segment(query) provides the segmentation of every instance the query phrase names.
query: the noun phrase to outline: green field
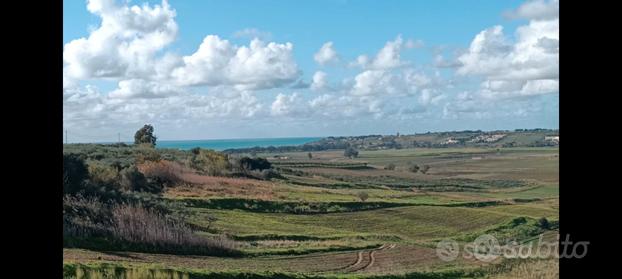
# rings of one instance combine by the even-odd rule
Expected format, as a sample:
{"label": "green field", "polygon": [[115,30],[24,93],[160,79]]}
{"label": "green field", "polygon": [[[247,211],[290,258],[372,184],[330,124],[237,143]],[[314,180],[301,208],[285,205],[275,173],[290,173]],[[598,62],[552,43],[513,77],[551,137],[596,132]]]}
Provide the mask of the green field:
{"label": "green field", "polygon": [[[274,158],[273,154],[257,154],[269,159],[282,177],[265,180],[242,178],[221,178],[195,174],[177,185],[166,188],[159,198],[176,205],[172,211],[186,214],[186,222],[194,228],[196,235],[207,238],[223,235],[233,240],[243,256],[234,258],[199,255],[186,255],[72,248],[63,249],[66,276],[77,273],[119,272],[133,275],[162,273],[163,278],[252,278],[278,277],[283,278],[345,278],[395,276],[399,278],[487,278],[518,274],[523,265],[552,267],[552,262],[510,263],[503,260],[484,264],[475,260],[461,259],[446,263],[437,257],[434,249],[438,240],[453,239],[463,244],[480,234],[489,233],[509,238],[529,239],[549,230],[538,227],[537,222],[543,217],[552,222],[559,221],[559,151],[557,147],[509,148],[470,148],[427,148],[363,151],[354,159],[345,158],[342,150],[313,152],[311,160],[306,152],[279,153],[284,159]],[[408,168],[414,164],[430,167],[426,173],[413,172]],[[394,169],[384,168],[390,164],[396,165]],[[187,155],[175,154],[180,158]]]}

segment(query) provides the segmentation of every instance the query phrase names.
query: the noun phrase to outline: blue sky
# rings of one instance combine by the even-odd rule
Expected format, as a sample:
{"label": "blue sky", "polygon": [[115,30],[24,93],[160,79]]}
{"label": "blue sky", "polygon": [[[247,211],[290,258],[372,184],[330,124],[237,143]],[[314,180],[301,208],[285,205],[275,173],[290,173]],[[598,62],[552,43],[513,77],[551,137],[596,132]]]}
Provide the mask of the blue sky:
{"label": "blue sky", "polygon": [[[79,141],[100,141],[118,133],[127,139],[143,123],[153,123],[162,139],[242,138],[265,137],[346,135],[474,129],[558,128],[558,70],[549,66],[558,62],[558,1],[353,1],[349,0],[297,1],[254,0],[250,1],[158,1],[120,1],[92,0],[92,9],[87,11],[87,0],[64,0],[65,86],[64,126]],[[234,56],[254,38],[264,42],[252,59],[238,63]],[[327,41],[336,55],[328,55],[324,64],[313,58]],[[227,56],[214,58],[215,45],[229,40]],[[202,52],[198,51],[207,35],[218,35]],[[313,77],[320,70],[325,81],[313,85]],[[173,66],[160,70],[166,55]],[[369,63],[355,63],[360,55],[366,55]],[[384,48],[389,58],[382,60],[379,54]],[[274,43],[278,49],[270,53],[269,43]],[[226,60],[227,66],[212,64]],[[448,66],[441,66],[439,54]],[[228,76],[220,76],[222,72],[232,73]],[[184,111],[191,103],[193,109]]]}

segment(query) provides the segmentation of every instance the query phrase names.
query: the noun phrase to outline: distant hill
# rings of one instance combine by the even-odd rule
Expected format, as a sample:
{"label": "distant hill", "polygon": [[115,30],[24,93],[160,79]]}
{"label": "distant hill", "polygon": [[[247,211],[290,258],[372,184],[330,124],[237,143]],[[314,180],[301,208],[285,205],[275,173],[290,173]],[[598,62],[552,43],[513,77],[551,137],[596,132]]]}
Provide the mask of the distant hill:
{"label": "distant hill", "polygon": [[373,135],[338,137],[328,137],[312,142],[297,146],[263,147],[258,147],[224,150],[225,153],[248,153],[312,151],[318,151],[340,149],[344,149],[350,146],[360,150],[371,150],[413,148],[473,147],[530,147],[555,146],[559,144],[559,130],[547,129],[519,129],[512,131],[503,130],[493,131],[458,131],[425,133],[406,135]]}

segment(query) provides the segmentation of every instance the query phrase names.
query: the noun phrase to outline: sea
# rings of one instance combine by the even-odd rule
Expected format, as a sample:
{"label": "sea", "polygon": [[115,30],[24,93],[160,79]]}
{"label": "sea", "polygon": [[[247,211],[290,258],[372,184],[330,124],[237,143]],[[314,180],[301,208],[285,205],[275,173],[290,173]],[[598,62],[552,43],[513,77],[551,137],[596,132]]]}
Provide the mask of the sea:
{"label": "sea", "polygon": [[201,140],[158,140],[155,148],[172,148],[184,150],[188,150],[197,147],[208,149],[219,150],[256,147],[257,146],[261,147],[278,146],[290,146],[301,145],[321,139],[321,137],[289,137],[287,138],[259,138],[237,139],[223,139]]}

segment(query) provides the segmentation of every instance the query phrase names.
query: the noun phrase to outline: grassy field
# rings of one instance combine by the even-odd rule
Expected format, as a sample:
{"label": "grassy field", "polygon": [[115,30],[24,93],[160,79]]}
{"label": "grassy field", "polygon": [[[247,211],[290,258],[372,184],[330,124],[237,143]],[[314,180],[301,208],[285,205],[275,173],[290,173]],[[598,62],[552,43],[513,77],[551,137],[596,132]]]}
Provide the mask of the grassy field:
{"label": "grassy field", "polygon": [[[559,221],[559,150],[555,147],[526,148],[427,148],[368,151],[361,151],[356,159],[345,158],[342,150],[312,152],[312,158],[305,152],[279,153],[280,159],[271,154],[257,154],[270,160],[282,177],[269,180],[210,176],[194,173],[185,173],[178,184],[165,189],[159,198],[179,205],[172,210],[186,214],[186,220],[202,238],[225,235],[233,240],[242,257],[224,257],[90,250],[75,248],[63,249],[66,278],[76,277],[105,278],[106,274],[122,274],[128,278],[376,278],[492,278],[554,278],[558,272],[555,261],[545,260],[512,263],[497,261],[490,263],[460,258],[451,262],[442,261],[435,253],[436,242],[445,239],[454,239],[463,244],[477,235],[485,233],[527,239],[547,230],[537,227],[538,220],[543,217],[552,222]],[[415,164],[420,167],[429,166],[427,173],[410,171]],[[175,154],[179,158],[187,155]]]}

